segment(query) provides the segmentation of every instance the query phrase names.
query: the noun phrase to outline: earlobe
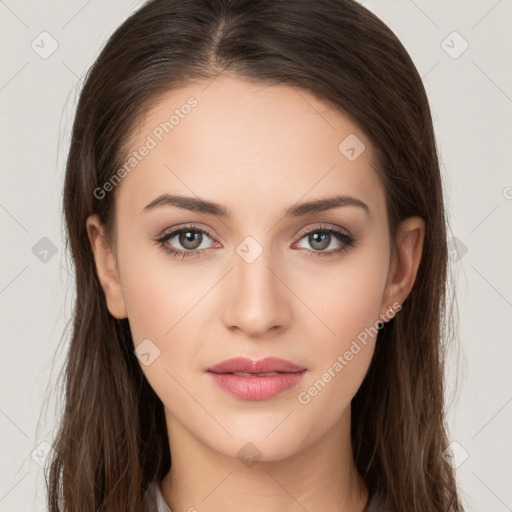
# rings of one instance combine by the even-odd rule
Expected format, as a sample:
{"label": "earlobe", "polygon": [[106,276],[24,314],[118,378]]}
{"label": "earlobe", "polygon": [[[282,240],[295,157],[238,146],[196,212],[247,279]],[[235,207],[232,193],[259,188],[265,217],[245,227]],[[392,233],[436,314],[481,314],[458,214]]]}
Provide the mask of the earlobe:
{"label": "earlobe", "polygon": [[122,291],[117,265],[112,248],[105,240],[104,231],[104,227],[97,215],[90,215],[86,221],[86,226],[89,239],[94,257],[97,274],[104,293],[109,312],[116,318],[121,319],[127,317],[127,312]]}
{"label": "earlobe", "polygon": [[399,228],[396,241],[397,248],[395,253],[392,258],[385,291],[383,297],[383,302],[381,306],[383,314],[393,303],[403,304],[410,292],[415,282],[422,255],[425,232],[425,221],[420,217],[409,217],[402,222]]}

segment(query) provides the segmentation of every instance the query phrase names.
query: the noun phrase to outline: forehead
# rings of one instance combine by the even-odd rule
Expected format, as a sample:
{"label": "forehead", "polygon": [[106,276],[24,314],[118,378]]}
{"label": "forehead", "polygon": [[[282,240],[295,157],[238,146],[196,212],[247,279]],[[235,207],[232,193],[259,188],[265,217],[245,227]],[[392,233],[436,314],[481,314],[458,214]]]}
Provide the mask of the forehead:
{"label": "forehead", "polygon": [[138,153],[133,166],[119,185],[120,203],[141,209],[151,200],[163,193],[183,193],[229,203],[236,212],[236,206],[248,208],[264,204],[289,205],[302,199],[315,198],[335,193],[355,195],[365,202],[383,203],[383,192],[374,168],[374,153],[366,134],[349,117],[306,91],[286,85],[262,85],[233,77],[221,75],[213,80],[200,82],[165,93],[131,131],[130,151]]}

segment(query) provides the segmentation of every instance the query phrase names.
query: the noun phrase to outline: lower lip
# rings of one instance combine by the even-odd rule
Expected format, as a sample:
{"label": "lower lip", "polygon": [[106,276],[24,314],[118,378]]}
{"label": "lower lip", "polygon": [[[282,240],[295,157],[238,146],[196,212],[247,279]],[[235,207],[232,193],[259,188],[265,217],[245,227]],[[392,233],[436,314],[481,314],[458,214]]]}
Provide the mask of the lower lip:
{"label": "lower lip", "polygon": [[212,379],[220,388],[237,397],[246,400],[264,400],[272,398],[278,395],[288,389],[298,384],[307,370],[291,373],[282,373],[272,376],[253,377],[241,376],[227,373],[223,374],[218,373],[208,372]]}

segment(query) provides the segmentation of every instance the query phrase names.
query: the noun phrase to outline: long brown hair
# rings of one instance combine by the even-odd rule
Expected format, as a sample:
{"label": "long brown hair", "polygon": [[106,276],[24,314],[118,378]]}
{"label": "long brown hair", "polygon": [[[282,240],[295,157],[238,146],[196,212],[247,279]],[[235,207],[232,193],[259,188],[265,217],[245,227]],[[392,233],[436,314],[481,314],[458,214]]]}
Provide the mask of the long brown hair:
{"label": "long brown hair", "polygon": [[126,20],[111,37],[87,75],[78,103],[67,162],[63,196],[67,243],[75,265],[76,296],[71,339],[65,370],[65,401],[62,419],[54,445],[55,452],[47,476],[49,511],[146,512],[145,492],[152,482],[160,482],[170,469],[171,458],[162,403],[146,380],[136,357],[127,319],[118,320],[109,313],[97,275],[86,229],[86,217],[98,214],[112,243],[116,197],[113,192],[100,199],[93,192],[109,180],[125,160],[130,131],[165,92],[201,79],[212,79],[223,71],[263,84],[285,84],[310,92],[353,119],[367,135],[379,157],[376,169],[385,189],[390,233],[394,236],[400,221],[410,216],[421,216],[426,224],[423,255],[413,289],[402,305],[402,311],[380,330],[376,350],[367,375],[352,402],[352,437],[355,465],[372,493],[380,491],[389,509],[412,512],[444,512],[461,510],[452,467],[442,455],[447,446],[444,395],[445,320],[447,269],[447,225],[439,164],[428,99],[422,81],[408,54],[393,32],[376,16],[352,0],[151,0]]}

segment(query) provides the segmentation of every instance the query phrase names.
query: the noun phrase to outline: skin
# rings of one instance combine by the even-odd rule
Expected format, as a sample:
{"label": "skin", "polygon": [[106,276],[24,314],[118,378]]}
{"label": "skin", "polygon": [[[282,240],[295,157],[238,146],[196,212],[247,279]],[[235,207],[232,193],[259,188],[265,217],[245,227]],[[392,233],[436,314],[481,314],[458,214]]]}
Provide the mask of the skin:
{"label": "skin", "polygon": [[[135,347],[148,337],[161,354],[142,370],[164,405],[173,463],[160,488],[173,512],[243,510],[286,511],[318,510],[363,511],[369,497],[365,486],[355,470],[350,441],[350,404],[366,373],[376,344],[376,336],[307,404],[300,404],[297,394],[308,390],[349,347],[358,334],[384,316],[392,304],[402,304],[413,286],[421,256],[425,227],[421,217],[406,218],[397,237],[398,251],[392,256],[384,190],[374,169],[374,154],[367,136],[347,116],[332,109],[311,94],[285,85],[264,86],[223,74],[210,83],[198,83],[167,93],[132,131],[132,149],[139,148],[156,127],[193,95],[199,103],[116,187],[116,241],[111,248],[105,241],[103,227],[94,214],[86,222],[98,274],[111,315],[129,320]],[[205,369],[235,355],[256,359],[274,355],[308,369],[298,386],[268,400],[245,401],[227,394],[213,383]],[[208,229],[213,237],[204,234],[199,257],[182,260],[170,256],[154,239],[187,222],[197,229]],[[143,213],[144,206],[165,192],[214,200],[232,213],[227,219],[166,205]],[[369,214],[357,206],[345,206],[296,218],[282,218],[285,209],[297,203],[329,197],[336,193],[350,195],[368,204]],[[356,238],[357,245],[330,257],[306,253],[323,251],[306,235],[320,226],[344,229]],[[355,161],[349,161],[337,147],[349,134],[355,134],[367,147]],[[248,235],[254,238],[264,252],[250,264],[235,250]],[[262,457],[249,468],[236,455],[250,441]],[[327,252],[344,244],[332,235]],[[176,235],[167,245],[186,251]]]}

